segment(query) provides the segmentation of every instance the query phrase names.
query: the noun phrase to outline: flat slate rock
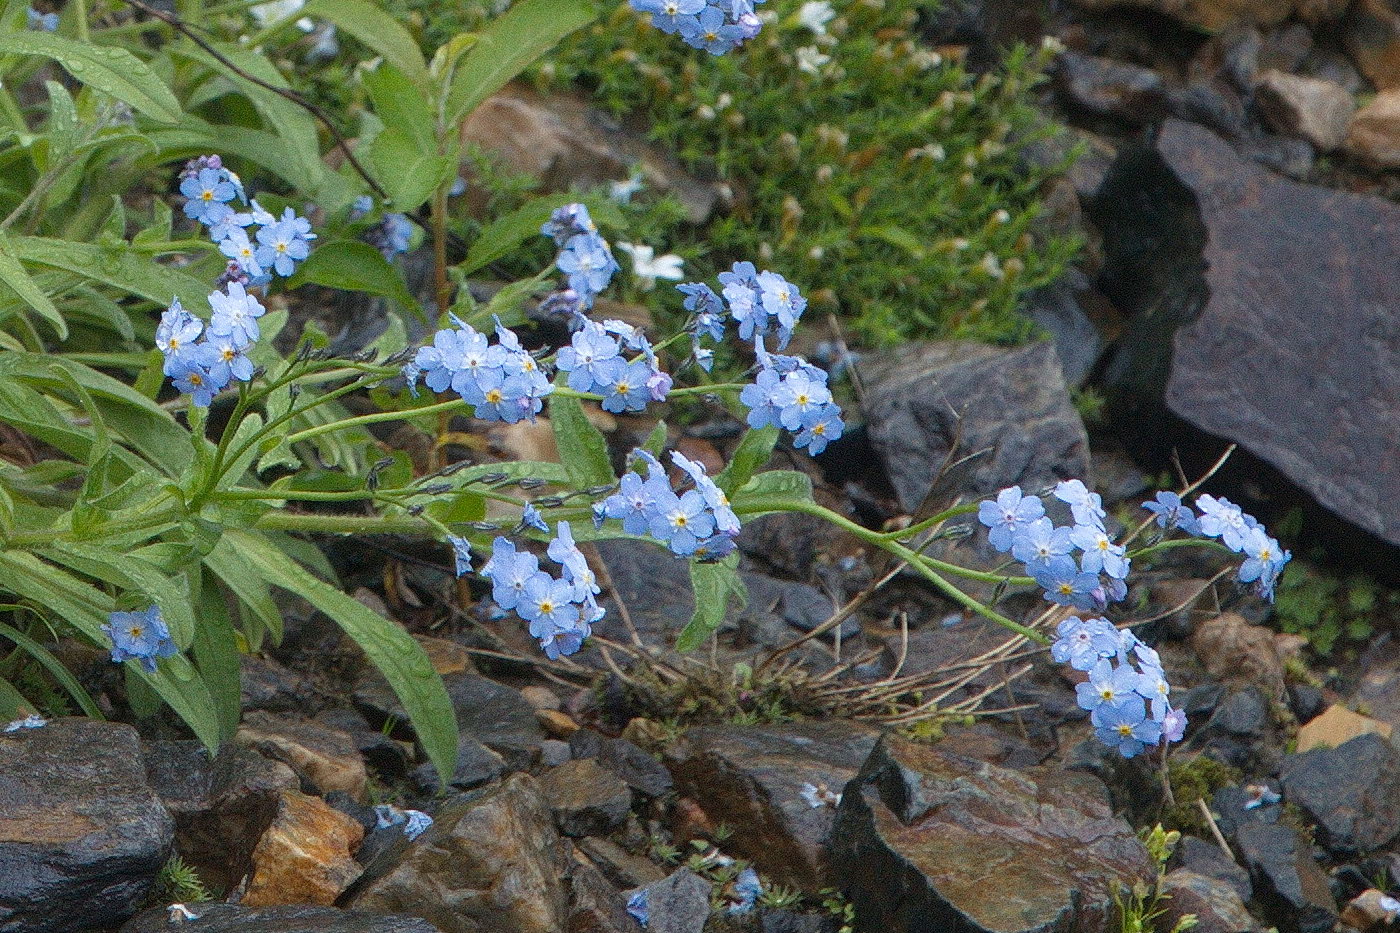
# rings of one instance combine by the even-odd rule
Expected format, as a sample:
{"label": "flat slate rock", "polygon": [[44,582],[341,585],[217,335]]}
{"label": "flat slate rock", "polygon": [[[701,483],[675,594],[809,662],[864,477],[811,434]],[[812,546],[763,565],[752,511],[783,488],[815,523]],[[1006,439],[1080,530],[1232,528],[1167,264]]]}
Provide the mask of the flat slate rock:
{"label": "flat slate rock", "polygon": [[1340,854],[1377,851],[1400,835],[1400,754],[1387,739],[1373,733],[1354,738],[1335,748],[1317,748],[1283,759],[1281,779],[1285,800],[1298,805],[1318,827],[1320,840],[1328,849]]}
{"label": "flat slate rock", "polygon": [[146,779],[138,733],[128,725],[76,718],[55,719],[42,727],[0,734],[0,930],[4,933],[65,933],[114,927],[132,915],[151,889],[157,873],[169,856],[175,828],[174,820]]}
{"label": "flat slate rock", "polygon": [[440,933],[439,928],[424,920],[407,916],[376,914],[323,907],[298,905],[254,908],[218,903],[184,905],[197,918],[175,923],[168,908],[158,907],[143,912],[121,928],[120,933],[168,933],[173,929],[190,933]]}
{"label": "flat slate rock", "polygon": [[1120,157],[1104,183],[1092,211],[1107,243],[1106,291],[1131,318],[1105,378],[1115,393],[1163,402],[1171,412],[1203,431],[1234,442],[1276,467],[1326,508],[1393,544],[1400,544],[1400,470],[1385,467],[1400,462],[1400,299],[1400,207],[1388,200],[1289,181],[1242,158],[1227,142],[1201,126],[1168,119],[1151,149],[1131,150]]}

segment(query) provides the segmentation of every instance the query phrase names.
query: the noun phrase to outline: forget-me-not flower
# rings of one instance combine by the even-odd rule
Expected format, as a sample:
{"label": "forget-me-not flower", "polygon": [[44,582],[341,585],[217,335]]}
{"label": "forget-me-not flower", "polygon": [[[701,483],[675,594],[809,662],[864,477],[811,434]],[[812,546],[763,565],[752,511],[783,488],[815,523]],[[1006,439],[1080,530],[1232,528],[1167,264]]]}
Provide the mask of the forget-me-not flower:
{"label": "forget-me-not flower", "polygon": [[156,659],[174,656],[178,651],[158,606],[153,605],[141,612],[116,611],[109,614],[109,620],[101,629],[112,640],[111,657],[113,662],[120,663],[129,660],[139,661],[144,670],[152,674],[157,670]]}

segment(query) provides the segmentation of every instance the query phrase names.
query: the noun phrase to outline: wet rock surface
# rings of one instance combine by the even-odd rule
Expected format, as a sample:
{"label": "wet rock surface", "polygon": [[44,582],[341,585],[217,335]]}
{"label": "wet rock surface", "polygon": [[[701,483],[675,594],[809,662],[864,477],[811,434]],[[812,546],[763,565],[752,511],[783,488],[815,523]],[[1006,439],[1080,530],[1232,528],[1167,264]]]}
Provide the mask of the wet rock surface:
{"label": "wet rock surface", "polygon": [[1111,915],[1111,894],[1119,885],[1149,878],[1147,854],[1126,823],[1112,815],[1103,786],[1093,777],[1046,769],[1008,770],[887,735],[844,791],[833,835],[832,863],[863,920],[874,928],[910,931],[986,931],[1097,930]]}
{"label": "wet rock surface", "polygon": [[1184,870],[1176,870],[1166,876],[1163,889],[1170,899],[1166,904],[1165,924],[1169,930],[1182,918],[1190,914],[1196,917],[1197,925],[1192,928],[1200,933],[1263,933],[1264,927],[1249,913],[1241,896],[1228,882]]}
{"label": "wet rock surface", "polygon": [[664,879],[633,892],[627,892],[630,900],[632,895],[641,894],[647,920],[646,929],[655,933],[702,933],[711,914],[710,898],[711,886],[707,881],[688,869],[682,869]]}
{"label": "wet rock surface", "polygon": [[0,734],[0,930],[31,933],[58,933],[115,926],[135,912],[170,852],[175,822],[146,778],[137,731],[128,725],[79,719],[57,719],[43,727]]}
{"label": "wet rock surface", "polygon": [[1326,875],[1313,859],[1307,843],[1294,829],[1276,823],[1250,822],[1240,827],[1234,838],[1238,855],[1250,871],[1256,892],[1265,906],[1269,917],[1281,930],[1302,933],[1320,933],[1331,930],[1338,917]]}

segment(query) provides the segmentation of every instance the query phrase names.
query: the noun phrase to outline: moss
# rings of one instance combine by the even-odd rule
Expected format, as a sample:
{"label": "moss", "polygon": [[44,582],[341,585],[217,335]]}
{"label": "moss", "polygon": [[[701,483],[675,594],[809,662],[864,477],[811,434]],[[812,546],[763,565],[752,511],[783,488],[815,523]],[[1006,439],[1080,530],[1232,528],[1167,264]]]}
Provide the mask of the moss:
{"label": "moss", "polygon": [[1338,575],[1307,561],[1295,560],[1281,577],[1277,588],[1275,608],[1279,626],[1286,632],[1305,636],[1314,652],[1325,657],[1339,651],[1346,653],[1370,640],[1378,620],[1400,613],[1400,592],[1388,591],[1373,578],[1360,574]]}
{"label": "moss", "polygon": [[1242,778],[1240,771],[1205,755],[1198,755],[1192,758],[1170,760],[1168,767],[1168,777],[1175,802],[1164,809],[1161,822],[1164,827],[1193,835],[1205,835],[1209,830],[1197,802],[1203,800],[1208,803],[1215,793],[1222,788],[1238,784]]}

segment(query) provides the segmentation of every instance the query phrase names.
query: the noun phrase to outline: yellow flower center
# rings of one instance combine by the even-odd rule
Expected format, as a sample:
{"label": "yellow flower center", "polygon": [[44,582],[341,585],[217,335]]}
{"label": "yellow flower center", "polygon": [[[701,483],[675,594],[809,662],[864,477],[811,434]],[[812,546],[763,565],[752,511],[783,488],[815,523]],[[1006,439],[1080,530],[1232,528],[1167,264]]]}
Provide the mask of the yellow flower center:
{"label": "yellow flower center", "polygon": [[492,404],[497,404],[502,400],[503,396],[499,389],[491,389],[486,394],[487,401]]}
{"label": "yellow flower center", "polygon": [[208,202],[214,200],[214,195],[213,190],[207,189],[202,192],[201,196],[202,200]]}
{"label": "yellow flower center", "polygon": [[202,385],[203,381],[202,377],[197,373],[189,375],[189,381],[192,385],[197,387]]}
{"label": "yellow flower center", "polygon": [[137,625],[133,625],[128,630],[128,634],[133,638],[139,638],[143,636],[144,632],[144,627]]}
{"label": "yellow flower center", "polygon": [[1110,687],[1101,688],[1101,697],[1106,701],[1111,701],[1114,697],[1114,690]]}
{"label": "yellow flower center", "polygon": [[1063,595],[1071,595],[1073,592],[1073,586],[1068,583],[1062,583],[1058,585],[1059,592]]}
{"label": "yellow flower center", "polygon": [[548,600],[540,602],[539,607],[542,614],[550,614],[554,612],[554,605],[551,601]]}
{"label": "yellow flower center", "polygon": [[1133,727],[1126,723],[1118,724],[1117,730],[1120,735],[1126,738],[1132,736]]}

